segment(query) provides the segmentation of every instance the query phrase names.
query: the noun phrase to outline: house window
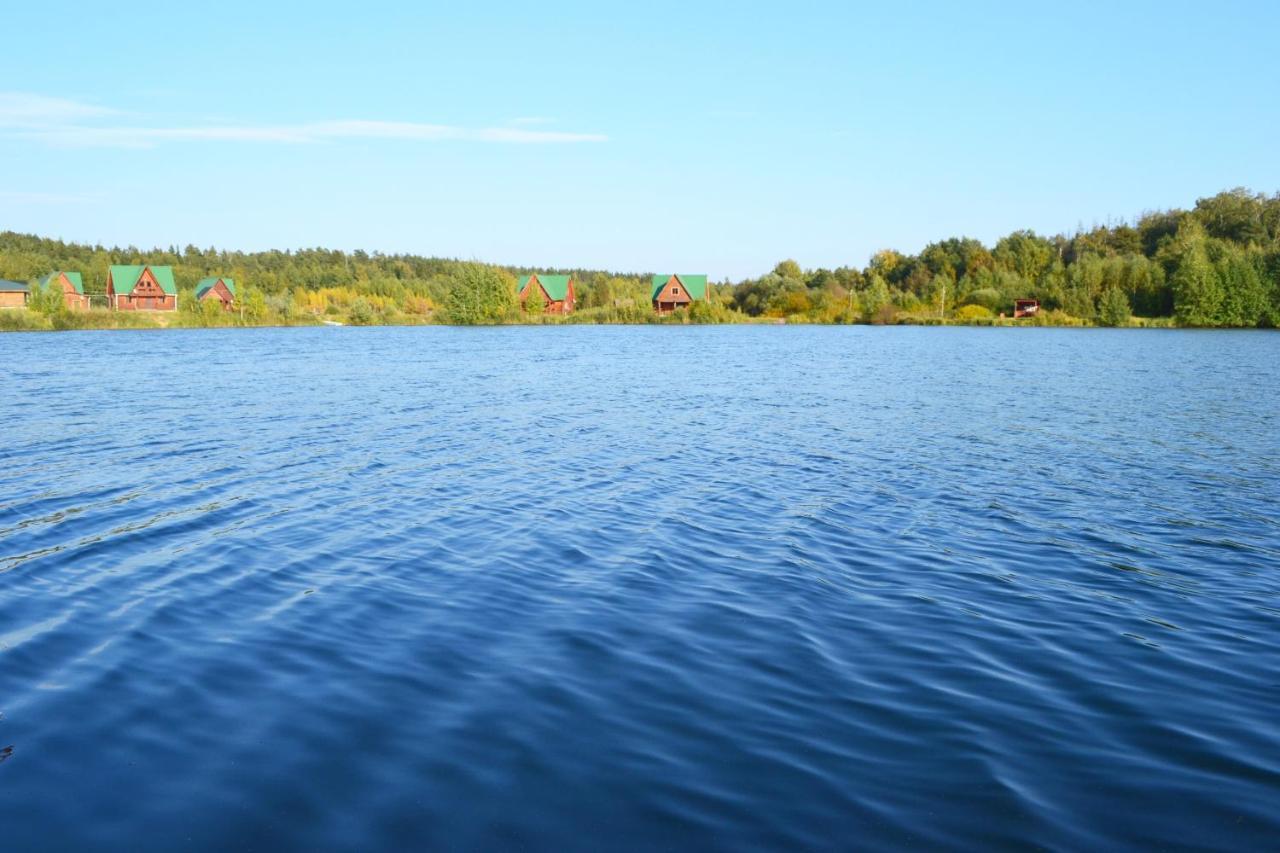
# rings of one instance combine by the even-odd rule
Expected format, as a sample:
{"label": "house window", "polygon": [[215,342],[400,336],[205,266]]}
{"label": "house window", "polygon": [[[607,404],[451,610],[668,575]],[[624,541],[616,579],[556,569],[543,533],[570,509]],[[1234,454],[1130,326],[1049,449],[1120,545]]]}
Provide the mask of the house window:
{"label": "house window", "polygon": [[678,287],[673,287],[671,290],[671,294],[674,296],[678,296],[680,292]]}

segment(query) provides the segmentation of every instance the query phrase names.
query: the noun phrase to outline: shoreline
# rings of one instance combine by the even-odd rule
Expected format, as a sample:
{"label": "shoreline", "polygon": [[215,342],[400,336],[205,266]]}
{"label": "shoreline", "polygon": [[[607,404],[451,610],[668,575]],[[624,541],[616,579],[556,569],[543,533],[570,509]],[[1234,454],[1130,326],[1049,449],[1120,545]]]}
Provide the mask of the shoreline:
{"label": "shoreline", "polygon": [[190,318],[143,312],[95,313],[89,322],[83,322],[84,315],[72,313],[50,317],[27,309],[8,309],[0,312],[0,332],[151,331],[209,329],[427,327],[474,328],[564,326],[853,326],[880,327],[905,326],[959,328],[1023,328],[1224,330],[1228,329],[1275,331],[1271,326],[1182,326],[1169,317],[1148,318],[1132,317],[1126,325],[1110,326],[1077,318],[1056,319],[969,318],[965,319],[900,317],[891,322],[860,322],[848,323],[822,322],[804,318],[749,317],[707,320],[677,315],[657,315],[645,322],[544,317],[475,324],[453,323],[440,319],[385,320],[378,322],[351,323],[328,317],[310,317],[284,321],[252,322],[241,321],[224,323],[190,322]]}

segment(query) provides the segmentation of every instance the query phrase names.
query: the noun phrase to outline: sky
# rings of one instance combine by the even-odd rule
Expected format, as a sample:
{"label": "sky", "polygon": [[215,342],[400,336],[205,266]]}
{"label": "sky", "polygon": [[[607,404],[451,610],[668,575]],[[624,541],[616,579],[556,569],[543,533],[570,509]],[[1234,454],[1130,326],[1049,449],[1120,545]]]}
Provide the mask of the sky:
{"label": "sky", "polygon": [[6,49],[0,53],[0,229],[108,245],[211,247],[250,250],[316,247],[410,253],[540,267],[704,273],[718,280],[760,275],[786,257],[808,268],[862,265],[883,247],[913,252],[949,236],[994,240],[1021,227],[1051,234],[1124,219],[1238,186],[1280,191],[1280,4],[1272,2],[914,2],[600,3],[266,2],[89,4],[48,1],[5,8]]}

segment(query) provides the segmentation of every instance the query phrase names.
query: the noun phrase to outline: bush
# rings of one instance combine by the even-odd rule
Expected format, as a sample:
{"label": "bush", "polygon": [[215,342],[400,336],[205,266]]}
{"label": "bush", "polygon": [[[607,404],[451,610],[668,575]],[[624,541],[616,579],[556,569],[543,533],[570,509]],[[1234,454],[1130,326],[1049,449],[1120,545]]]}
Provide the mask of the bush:
{"label": "bush", "polygon": [[885,325],[894,323],[897,317],[898,309],[891,304],[883,304],[873,312],[870,318],[871,323],[877,325]]}
{"label": "bush", "polygon": [[719,305],[713,305],[707,301],[695,301],[686,310],[688,322],[700,324],[719,324],[732,321],[734,315],[729,310]]}
{"label": "bush", "polygon": [[40,312],[50,317],[67,311],[62,290],[52,284],[42,287],[34,282],[30,287],[30,292],[27,306],[29,310]]}
{"label": "bush", "polygon": [[[1087,321],[1060,310],[1040,311],[1030,319],[1030,325],[1048,327],[1079,327],[1088,325]],[[1019,323],[1026,323],[1026,320],[1020,320]]]}
{"label": "bush", "polygon": [[351,304],[348,314],[348,319],[351,324],[356,325],[368,325],[372,324],[375,318],[374,310],[369,302],[363,297],[357,297]]}
{"label": "bush", "polygon": [[279,294],[274,294],[266,297],[266,303],[268,311],[274,314],[282,321],[286,323],[294,319],[297,314],[297,308],[292,293],[286,291]]}
{"label": "bush", "polygon": [[51,327],[48,319],[42,315],[25,309],[0,309],[0,331],[36,331],[47,330]]}
{"label": "bush", "polygon": [[429,298],[418,296],[408,296],[405,301],[405,312],[409,314],[420,316],[427,316],[433,313],[434,307]]}
{"label": "bush", "polygon": [[966,322],[987,319],[991,319],[994,315],[990,309],[980,304],[967,304],[956,310],[954,316],[957,321]]}
{"label": "bush", "polygon": [[[989,317],[993,315],[1007,304],[1008,300],[996,289],[987,287],[978,289],[969,294],[965,299],[966,307],[981,307],[987,310],[987,315],[975,315]],[[956,316],[959,317],[959,311]]]}
{"label": "bush", "polygon": [[606,306],[576,310],[566,318],[568,322],[583,324],[644,324],[658,322],[658,317],[649,305],[641,305],[633,303]]}

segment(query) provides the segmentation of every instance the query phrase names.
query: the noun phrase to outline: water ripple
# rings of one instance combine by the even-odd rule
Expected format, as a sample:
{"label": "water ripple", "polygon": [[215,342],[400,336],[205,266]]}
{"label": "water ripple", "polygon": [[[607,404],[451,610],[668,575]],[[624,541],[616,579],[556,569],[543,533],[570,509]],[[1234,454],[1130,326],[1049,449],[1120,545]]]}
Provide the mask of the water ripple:
{"label": "water ripple", "polygon": [[[1280,833],[1280,450],[1276,386],[1280,338],[1270,334],[1067,330],[573,327],[521,329],[297,329],[0,336],[5,375],[0,404],[0,821],[12,849],[393,849],[1270,848]],[[146,358],[168,367],[121,382],[110,366]],[[1008,365],[1035,365],[1029,387],[1011,384]]]}

